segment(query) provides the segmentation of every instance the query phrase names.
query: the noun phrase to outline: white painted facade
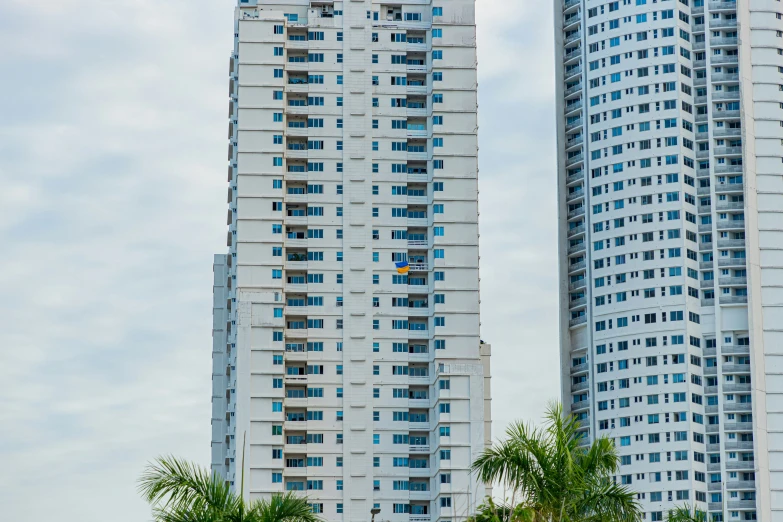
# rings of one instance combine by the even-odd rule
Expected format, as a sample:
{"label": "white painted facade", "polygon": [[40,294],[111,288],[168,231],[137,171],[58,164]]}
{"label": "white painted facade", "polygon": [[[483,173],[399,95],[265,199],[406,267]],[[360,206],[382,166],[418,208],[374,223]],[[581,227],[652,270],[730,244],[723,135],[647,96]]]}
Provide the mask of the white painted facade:
{"label": "white painted facade", "polygon": [[618,0],[558,0],[555,4],[560,245],[562,395],[565,403],[582,421],[587,441],[603,435],[614,439],[623,462],[615,479],[636,490],[647,520],[663,520],[669,508],[687,503],[709,512],[710,520],[783,520],[783,282],[783,6],[778,0]]}
{"label": "white painted facade", "polygon": [[[463,521],[488,492],[469,471],[471,462],[489,442],[489,346],[479,342],[476,55],[474,1],[331,2],[293,0],[274,2],[242,1],[235,11],[235,46],[230,63],[228,254],[215,256],[214,368],[212,468],[239,490],[244,469],[244,496],[257,499],[281,491],[300,490],[327,521],[368,521],[372,507],[382,509],[376,521]],[[409,261],[408,275],[398,275],[394,261]]]}

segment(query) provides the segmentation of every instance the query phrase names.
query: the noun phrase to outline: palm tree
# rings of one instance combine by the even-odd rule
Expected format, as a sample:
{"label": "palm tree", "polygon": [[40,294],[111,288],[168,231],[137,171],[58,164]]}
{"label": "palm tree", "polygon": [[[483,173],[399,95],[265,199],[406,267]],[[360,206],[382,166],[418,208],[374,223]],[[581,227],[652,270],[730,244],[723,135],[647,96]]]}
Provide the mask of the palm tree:
{"label": "palm tree", "polygon": [[506,431],[507,439],[485,450],[472,466],[480,478],[486,484],[499,483],[510,493],[510,511],[502,511],[510,522],[628,522],[640,520],[641,512],[632,492],[626,487],[613,483],[609,477],[617,471],[619,459],[613,443],[605,438],[596,439],[589,448],[584,446],[577,430],[579,426],[574,416],[564,416],[561,403],[551,403],[547,411],[543,428],[534,428],[521,422],[512,423]]}
{"label": "palm tree", "polygon": [[667,516],[667,522],[707,522],[707,514],[703,511],[696,509],[691,510],[691,506],[686,505],[678,507],[670,511]]}
{"label": "palm tree", "polygon": [[233,492],[222,478],[192,463],[172,457],[163,457],[148,465],[139,480],[139,491],[145,500],[152,505],[155,522],[322,522],[314,513],[306,498],[296,496],[292,493],[284,494],[274,494],[269,500],[258,500],[246,503],[242,497]]}

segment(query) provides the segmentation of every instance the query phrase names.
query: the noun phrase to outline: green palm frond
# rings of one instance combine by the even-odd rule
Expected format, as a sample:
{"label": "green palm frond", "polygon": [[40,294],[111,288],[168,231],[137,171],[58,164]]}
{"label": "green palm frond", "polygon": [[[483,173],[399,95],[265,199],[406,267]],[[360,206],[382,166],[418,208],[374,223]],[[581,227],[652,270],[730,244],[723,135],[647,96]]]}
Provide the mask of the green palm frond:
{"label": "green palm frond", "polygon": [[154,463],[149,463],[139,481],[139,490],[144,499],[151,504],[166,508],[200,511],[208,509],[219,511],[229,510],[236,505],[238,499],[230,490],[229,486],[221,479],[207,470],[184,460],[170,456],[158,458]]}
{"label": "green palm frond", "polygon": [[284,495],[276,494],[269,499],[257,500],[250,505],[248,512],[248,520],[254,522],[318,522],[322,519],[312,512],[312,509],[306,497],[297,497],[294,493],[290,492]]}
{"label": "green palm frond", "polygon": [[[597,439],[588,447],[582,446],[579,432],[580,424],[573,415],[565,415],[561,404],[555,402],[549,405],[543,426],[538,428],[522,422],[512,423],[507,429],[505,438],[484,451],[473,464],[473,469],[484,483],[500,483],[511,490],[520,501],[511,511],[511,522],[634,522],[640,520],[641,512],[633,494],[624,486],[614,484],[608,479],[618,468],[619,460],[614,443],[604,438]],[[493,522],[489,517],[475,522]]]}
{"label": "green palm frond", "polygon": [[704,512],[697,509],[693,509],[687,504],[669,511],[667,518],[667,522],[707,522],[707,514]]}

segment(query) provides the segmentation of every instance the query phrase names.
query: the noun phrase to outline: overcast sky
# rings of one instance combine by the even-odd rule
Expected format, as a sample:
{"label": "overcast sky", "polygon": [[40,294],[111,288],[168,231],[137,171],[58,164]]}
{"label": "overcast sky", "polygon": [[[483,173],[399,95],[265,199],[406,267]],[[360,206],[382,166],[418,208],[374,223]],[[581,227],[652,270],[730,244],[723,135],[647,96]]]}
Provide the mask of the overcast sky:
{"label": "overcast sky", "polygon": [[[9,521],[56,520],[60,522],[136,522],[150,519],[149,510],[135,492],[135,481],[147,460],[170,452],[208,465],[210,440],[212,255],[225,252],[228,59],[232,46],[233,0],[0,0],[0,308],[0,512]],[[558,395],[555,159],[551,3],[538,0],[478,0],[482,338],[493,345],[493,415],[496,436],[514,418],[540,419],[546,401]]]}

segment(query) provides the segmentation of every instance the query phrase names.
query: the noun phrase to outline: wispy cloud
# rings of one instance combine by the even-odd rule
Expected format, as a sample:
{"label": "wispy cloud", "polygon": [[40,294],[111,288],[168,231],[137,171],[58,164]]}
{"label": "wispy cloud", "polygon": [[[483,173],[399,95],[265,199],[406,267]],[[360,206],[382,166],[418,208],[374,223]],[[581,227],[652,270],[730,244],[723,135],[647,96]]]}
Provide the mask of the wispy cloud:
{"label": "wispy cloud", "polygon": [[[7,520],[104,521],[107,513],[118,522],[146,520],[150,514],[135,492],[135,480],[146,460],[169,451],[209,464],[212,253],[225,249],[225,171],[228,55],[232,45],[233,1],[188,3],[177,0],[139,0],[121,3],[92,0],[5,0],[0,6],[0,113],[0,237],[5,248],[0,259],[0,312],[4,320],[0,332],[0,459],[0,502]],[[479,30],[482,337],[494,346],[493,412],[497,432],[513,417],[539,417],[544,400],[558,394],[555,241],[554,107],[552,101],[551,6],[544,2],[481,0],[478,10]]]}

